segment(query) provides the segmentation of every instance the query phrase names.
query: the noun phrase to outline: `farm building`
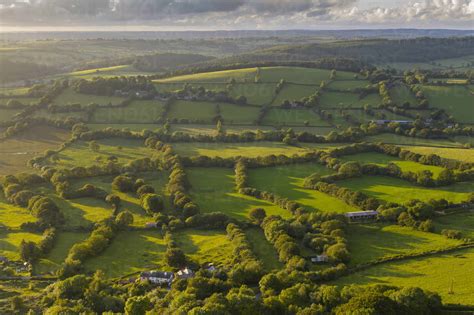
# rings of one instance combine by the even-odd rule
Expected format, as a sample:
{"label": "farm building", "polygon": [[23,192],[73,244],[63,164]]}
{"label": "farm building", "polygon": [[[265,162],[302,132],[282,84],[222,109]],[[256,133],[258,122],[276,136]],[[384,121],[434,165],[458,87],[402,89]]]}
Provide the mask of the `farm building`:
{"label": "farm building", "polygon": [[192,278],[194,276],[194,272],[190,269],[186,267],[187,268],[182,269],[177,272],[177,278],[184,279]]}
{"label": "farm building", "polygon": [[174,274],[171,272],[154,271],[151,271],[147,272],[142,272],[140,275],[140,279],[143,280],[149,280],[151,283],[156,284],[162,285],[164,284],[171,285],[172,282],[174,278]]}
{"label": "farm building", "polygon": [[358,221],[373,220],[377,217],[378,213],[377,211],[371,210],[367,210],[369,211],[365,211],[349,212],[344,215],[351,221],[354,222],[354,221]]}
{"label": "farm building", "polygon": [[328,256],[323,254],[324,255],[318,255],[314,257],[311,258],[311,262],[314,263],[324,263],[329,261],[329,257]]}

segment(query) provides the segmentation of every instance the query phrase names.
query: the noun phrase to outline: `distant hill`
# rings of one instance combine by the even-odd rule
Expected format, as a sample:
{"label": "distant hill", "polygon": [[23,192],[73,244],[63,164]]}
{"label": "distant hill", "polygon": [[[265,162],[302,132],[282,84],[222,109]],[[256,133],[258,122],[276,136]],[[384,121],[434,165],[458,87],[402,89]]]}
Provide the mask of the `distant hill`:
{"label": "distant hill", "polygon": [[266,49],[263,49],[233,57],[221,59],[220,62],[227,63],[236,63],[266,61],[310,61],[320,58],[351,58],[372,64],[386,62],[423,62],[446,58],[453,58],[470,55],[474,55],[474,37],[453,37],[451,38],[424,38],[393,40],[381,39],[371,39],[327,42],[323,43],[311,43],[307,44],[278,46]]}
{"label": "distant hill", "polygon": [[158,72],[173,70],[186,66],[203,62],[207,62],[216,58],[197,54],[185,54],[165,53],[162,54],[157,54],[137,57],[133,64],[136,69],[141,71]]}

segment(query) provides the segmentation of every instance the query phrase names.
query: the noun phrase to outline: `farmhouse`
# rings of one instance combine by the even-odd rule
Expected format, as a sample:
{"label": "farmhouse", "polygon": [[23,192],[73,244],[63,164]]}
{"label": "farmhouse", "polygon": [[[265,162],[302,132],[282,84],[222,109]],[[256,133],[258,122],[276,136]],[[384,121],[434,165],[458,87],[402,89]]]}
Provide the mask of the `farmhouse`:
{"label": "farmhouse", "polygon": [[377,211],[369,210],[367,211],[365,211],[349,212],[344,215],[351,221],[353,222],[356,221],[373,220],[377,217],[378,213]]}
{"label": "farmhouse", "polygon": [[146,272],[142,272],[140,275],[140,279],[143,280],[147,280],[154,284],[164,285],[163,284],[171,285],[172,282],[174,278],[174,274],[171,272],[153,271],[150,271]]}

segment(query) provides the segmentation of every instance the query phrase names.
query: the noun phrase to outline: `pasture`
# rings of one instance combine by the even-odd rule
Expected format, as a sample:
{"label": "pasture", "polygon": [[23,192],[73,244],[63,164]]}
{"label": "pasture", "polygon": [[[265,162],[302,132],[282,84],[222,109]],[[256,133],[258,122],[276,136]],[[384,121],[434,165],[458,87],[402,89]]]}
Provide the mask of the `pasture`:
{"label": "pasture", "polygon": [[355,161],[361,164],[369,164],[367,163],[375,164],[381,166],[385,166],[391,163],[395,164],[400,168],[402,172],[411,172],[416,173],[420,171],[427,170],[432,172],[434,178],[437,178],[440,172],[444,170],[444,168],[436,166],[426,165],[419,163],[411,161],[407,161],[399,159],[399,158],[379,153],[372,152],[368,153],[361,153],[353,155],[347,155],[340,158],[341,160],[346,161]]}
{"label": "pasture", "polygon": [[[319,86],[322,80],[328,82],[330,79],[330,75],[331,71],[322,69],[307,68],[295,67],[287,67],[283,66],[281,67],[270,67],[260,68],[260,76],[261,82],[269,83],[267,82],[278,83],[282,79],[289,83],[302,84]],[[353,79],[354,73],[338,71],[337,74],[337,79]]]}
{"label": "pasture", "polygon": [[285,100],[292,101],[298,101],[306,97],[310,96],[319,90],[319,88],[315,86],[299,85],[288,83],[284,83],[283,87],[276,97],[272,102],[272,106],[281,106]]}
{"label": "pasture", "polygon": [[474,274],[471,269],[474,264],[474,249],[467,249],[438,255],[412,259],[378,265],[365,270],[339,279],[330,284],[343,285],[353,284],[364,285],[373,285],[378,284],[410,287],[414,286],[438,293],[442,297],[443,303],[449,303],[474,306],[474,297],[473,293]]}
{"label": "pasture", "polygon": [[188,230],[184,230],[173,234],[177,244],[184,252],[187,258],[200,265],[207,263],[212,263],[216,266],[231,266],[232,262],[232,258],[233,246],[227,237],[227,233],[225,231],[203,230],[196,230],[190,229]]}
{"label": "pasture", "polygon": [[474,163],[474,149],[452,148],[438,148],[419,146],[411,146],[405,148],[413,152],[421,154],[435,154],[441,157],[465,162]]}
{"label": "pasture", "polygon": [[452,185],[438,188],[428,188],[414,185],[407,181],[395,178],[380,176],[363,176],[361,177],[338,181],[336,185],[348,188],[354,191],[358,191],[378,199],[389,202],[393,202],[402,204],[413,199],[418,199],[422,201],[428,201],[431,199],[439,199],[443,198],[451,202],[457,203],[466,201],[472,191],[474,191],[474,183],[470,182],[457,183]]}
{"label": "pasture", "polygon": [[281,269],[283,265],[279,260],[278,254],[275,249],[273,245],[268,242],[264,234],[262,229],[258,227],[254,227],[245,230],[245,233],[252,247],[252,251],[255,255],[262,263],[265,270],[269,271]]}
{"label": "pasture", "polygon": [[453,229],[457,230],[461,232],[463,237],[466,238],[474,239],[474,213],[472,210],[468,210],[468,212],[459,213],[455,214],[451,214],[443,216],[438,217],[434,220],[436,232],[440,232],[444,229]]}
{"label": "pasture", "polygon": [[464,123],[474,123],[474,118],[472,114],[474,107],[474,97],[468,89],[462,86],[422,86],[422,89],[429,102],[430,106],[439,109],[443,109],[452,116],[457,122]]}
{"label": "pasture", "polygon": [[235,124],[254,125],[260,111],[260,108],[257,107],[243,106],[231,104],[220,104],[220,112],[222,116],[224,124]]}
{"label": "pasture", "polygon": [[172,104],[167,116],[168,119],[173,120],[185,120],[191,122],[207,123],[208,124],[212,123],[213,118],[217,115],[217,103],[203,102],[177,101]]}
{"label": "pasture", "polygon": [[427,152],[432,153],[441,149],[441,147],[461,147],[462,145],[451,140],[447,139],[429,139],[409,137],[401,135],[384,133],[385,134],[380,134],[366,137],[364,141],[371,142],[381,142],[389,144],[394,144],[402,146],[408,150],[413,151],[419,147],[426,147]]}
{"label": "pasture", "polygon": [[164,106],[162,102],[151,100],[137,100],[125,107],[108,107],[98,108],[93,114],[90,121],[92,123],[113,123],[117,124],[126,123],[132,124],[137,123],[153,123],[157,121],[163,110]]}
{"label": "pasture", "polygon": [[394,103],[400,106],[407,102],[413,106],[417,106],[418,102],[415,96],[405,84],[399,84],[389,90],[389,93]]}
{"label": "pasture", "polygon": [[27,165],[28,160],[43,153],[45,151],[51,149],[57,149],[61,143],[68,139],[70,135],[70,133],[64,130],[43,126],[35,126],[16,136],[4,140],[0,140],[0,175],[14,174],[19,172],[32,171]]}
{"label": "pasture", "polygon": [[111,159],[116,159],[117,163],[124,164],[135,159],[155,157],[160,154],[156,151],[145,147],[142,140],[124,139],[115,139],[104,139],[97,141],[99,148],[97,151],[93,151],[90,147],[90,142],[80,141],[74,143],[56,155],[53,161],[50,157],[50,163],[59,167],[64,167],[69,168],[79,166],[89,166],[95,164],[107,163]]}
{"label": "pasture", "polygon": [[12,120],[12,119],[15,115],[21,111],[22,110],[16,109],[8,109],[0,108],[0,123],[2,122],[6,122]]}
{"label": "pasture", "polygon": [[271,108],[265,115],[263,119],[262,123],[266,125],[281,126],[308,126],[329,127],[330,125],[327,121],[323,120],[317,113],[309,109],[293,109]]}
{"label": "pasture", "polygon": [[231,86],[228,94],[232,97],[237,98],[241,96],[246,96],[248,104],[257,105],[263,105],[270,104],[275,96],[275,92],[276,84],[268,84],[262,83],[258,84],[250,83],[236,83],[229,86]]}
{"label": "pasture", "polygon": [[314,173],[318,173],[322,175],[330,174],[332,171],[321,165],[314,163],[297,164],[284,166],[250,169],[248,172],[249,186],[260,190],[274,193],[282,197],[285,197],[311,209],[318,209],[324,212],[336,212],[343,213],[353,211],[357,211],[357,209],[349,205],[338,199],[315,190],[304,189],[303,184],[304,178]]}
{"label": "pasture", "polygon": [[370,105],[374,107],[378,106],[381,102],[380,96],[377,94],[370,94],[365,97],[360,99],[358,94],[354,93],[340,92],[328,92],[324,91],[320,99],[320,104],[321,108],[334,108],[338,109],[343,108],[362,108],[366,105]]}
{"label": "pasture", "polygon": [[104,96],[84,94],[78,93],[73,90],[73,88],[68,88],[53,100],[53,104],[60,106],[62,105],[75,104],[80,104],[84,106],[91,104],[96,104],[100,106],[111,106],[118,105],[126,99],[121,97],[109,96]]}
{"label": "pasture", "polygon": [[89,234],[84,232],[59,232],[56,238],[54,246],[52,250],[48,253],[46,257],[42,258],[34,265],[34,269],[37,274],[52,274],[59,269],[67,256],[70,249],[73,245],[82,241],[86,239]]}
{"label": "pasture", "polygon": [[37,219],[26,209],[10,204],[5,198],[2,191],[0,194],[0,229],[19,229],[22,224],[28,222],[35,222]]}
{"label": "pasture", "polygon": [[218,168],[188,168],[187,175],[192,187],[190,192],[192,199],[197,203],[200,208],[201,212],[222,212],[234,218],[242,220],[246,220],[250,211],[255,208],[262,208],[266,211],[267,215],[280,215],[287,218],[291,216],[290,212],[268,202],[247,196],[239,194],[235,192],[234,174],[232,169]]}
{"label": "pasture", "polygon": [[339,81],[335,80],[337,81],[331,81],[328,85],[329,89],[340,90],[348,91],[353,90],[359,88],[363,88],[371,84],[369,81],[365,80],[345,80]]}
{"label": "pasture", "polygon": [[120,277],[146,270],[158,270],[164,266],[163,256],[166,250],[166,244],[159,231],[155,230],[151,231],[142,230],[140,231],[124,231],[117,234],[114,238],[112,242],[103,253],[98,256],[92,258],[85,261],[84,266],[87,271],[92,272],[99,270],[104,271],[105,275],[109,277]]}
{"label": "pasture", "polygon": [[419,231],[408,227],[403,227],[398,225],[376,224],[360,224],[355,225],[350,225],[347,232],[350,236],[348,245],[351,253],[350,265],[357,265],[366,263],[380,259],[389,258],[400,255],[407,254],[417,254],[429,251],[447,248],[461,244],[462,241],[449,239],[438,234]]}

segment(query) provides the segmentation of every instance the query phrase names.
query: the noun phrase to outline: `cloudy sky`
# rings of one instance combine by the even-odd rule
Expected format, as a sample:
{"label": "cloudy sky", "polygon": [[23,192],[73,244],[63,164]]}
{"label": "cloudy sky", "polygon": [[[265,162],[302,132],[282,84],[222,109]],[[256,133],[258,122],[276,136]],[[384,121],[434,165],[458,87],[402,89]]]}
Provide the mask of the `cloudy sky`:
{"label": "cloudy sky", "polygon": [[40,26],[75,26],[80,25],[90,27],[151,27],[170,30],[195,29],[217,30],[222,29],[329,29],[418,27],[419,28],[451,28],[474,29],[474,0],[0,0],[0,29]]}

